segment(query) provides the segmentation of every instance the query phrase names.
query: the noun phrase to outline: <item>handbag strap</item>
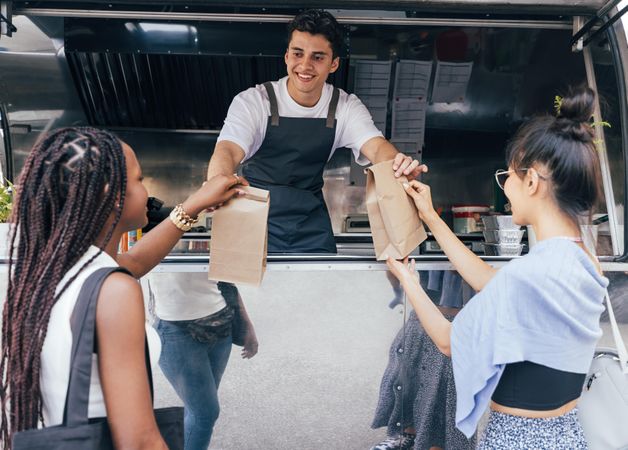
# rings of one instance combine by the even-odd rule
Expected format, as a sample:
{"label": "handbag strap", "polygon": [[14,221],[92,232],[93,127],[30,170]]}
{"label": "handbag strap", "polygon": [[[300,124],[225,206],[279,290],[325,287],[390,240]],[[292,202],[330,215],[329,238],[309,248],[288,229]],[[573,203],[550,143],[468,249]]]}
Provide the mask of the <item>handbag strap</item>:
{"label": "handbag strap", "polygon": [[623,340],[617,323],[615,318],[613,309],[607,289],[605,296],[606,303],[610,322],[614,340],[622,372],[628,376],[628,352],[625,344]]}
{"label": "handbag strap", "polygon": [[[102,284],[109,275],[115,272],[120,272],[132,275],[128,270],[120,267],[106,267],[97,270],[86,279],[81,289],[71,317],[70,322],[73,339],[72,344],[69,381],[66,396],[63,419],[63,426],[75,426],[88,423],[89,394],[92,368],[92,356],[94,351],[96,324],[96,307]],[[145,356],[151,394],[151,400],[153,396],[153,387],[152,374],[150,366],[150,359],[147,340],[145,340]]]}

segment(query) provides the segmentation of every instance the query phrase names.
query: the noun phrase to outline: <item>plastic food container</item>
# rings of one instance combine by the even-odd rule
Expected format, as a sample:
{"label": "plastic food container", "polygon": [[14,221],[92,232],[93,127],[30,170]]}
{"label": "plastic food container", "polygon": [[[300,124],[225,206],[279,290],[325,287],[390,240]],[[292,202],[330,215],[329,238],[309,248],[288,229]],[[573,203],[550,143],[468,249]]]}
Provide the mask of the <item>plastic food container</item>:
{"label": "plastic food container", "polygon": [[511,215],[492,215],[490,216],[486,215],[481,217],[484,225],[484,229],[489,230],[500,230],[505,229],[514,230],[518,230],[522,227],[514,223]]}
{"label": "plastic food container", "polygon": [[452,207],[454,232],[462,234],[478,232],[482,231],[484,228],[481,221],[482,215],[488,213],[490,209],[488,206],[480,205],[461,205]]}
{"label": "plastic food container", "polygon": [[523,249],[523,244],[498,244],[484,243],[484,249],[485,255],[490,256],[519,256]]}
{"label": "plastic food container", "polygon": [[486,243],[501,244],[519,244],[521,241],[525,230],[510,229],[506,229],[490,230],[490,229],[483,232]]}

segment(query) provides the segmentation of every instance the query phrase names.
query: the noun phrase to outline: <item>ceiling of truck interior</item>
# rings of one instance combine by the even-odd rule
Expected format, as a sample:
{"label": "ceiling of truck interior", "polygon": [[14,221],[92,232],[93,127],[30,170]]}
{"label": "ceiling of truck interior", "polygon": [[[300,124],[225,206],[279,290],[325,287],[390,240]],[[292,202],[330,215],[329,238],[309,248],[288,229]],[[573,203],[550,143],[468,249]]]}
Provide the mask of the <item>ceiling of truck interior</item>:
{"label": "ceiling of truck interior", "polygon": [[212,1],[192,0],[181,1],[167,0],[94,0],[89,1],[67,0],[63,1],[53,0],[41,0],[37,1],[14,1],[15,8],[48,8],[55,7],[73,9],[96,8],[100,7],[114,9],[119,7],[136,9],[161,8],[173,9],[194,7],[198,10],[216,7],[225,7],[236,8],[240,7],[263,8],[309,8],[315,6],[321,8],[336,8],[423,11],[429,12],[438,11],[466,11],[487,12],[512,11],[572,13],[592,13],[600,9],[606,4],[608,0],[447,0],[325,0],[314,3],[310,0],[268,0],[264,1],[254,0],[217,0]]}
{"label": "ceiling of truck interior", "polygon": [[[63,40],[65,57],[88,121],[91,125],[142,128],[213,130],[220,128],[232,99],[239,92],[257,84],[284,76],[285,23],[239,23],[190,21],[166,21],[115,19],[95,19],[88,16],[68,18],[33,16],[34,22],[52,38]],[[14,11],[19,14],[21,8],[83,8],[90,7],[155,11],[151,8],[162,7],[162,11],[180,10],[185,4],[213,12],[227,1],[194,1],[178,2],[175,9],[173,1],[120,0],[112,2],[93,1],[89,2],[40,0],[27,2],[14,2]],[[403,7],[424,8],[428,6],[451,7],[462,4],[494,8],[506,5],[531,6],[534,2],[529,0],[413,1],[388,1],[362,0],[317,2],[317,6],[349,7],[359,3],[361,8],[375,7],[391,9]],[[583,9],[594,11],[605,4],[605,0],[542,0],[543,8],[562,6],[561,13]],[[355,49],[346,48],[341,55],[344,61],[329,81],[335,85],[351,92],[349,56],[355,58]],[[397,34],[416,34],[415,29],[387,32],[384,26],[351,26],[353,35],[359,35],[361,29],[384,42],[395,41]],[[498,89],[504,108],[487,108],[486,111],[512,111],[513,102],[507,88],[502,92]],[[306,6],[306,2],[277,0],[271,4],[285,15],[287,8]],[[507,113],[497,117],[485,112],[482,123],[494,123],[498,129],[507,125]],[[235,4],[261,9],[262,1],[236,0]],[[390,58],[387,48],[370,56],[385,60]],[[246,8],[238,9],[232,2],[230,7],[233,12],[252,11]],[[409,54],[406,58],[421,59],[421,55]],[[482,110],[476,103],[474,111]],[[527,64],[527,57],[520,59]]]}

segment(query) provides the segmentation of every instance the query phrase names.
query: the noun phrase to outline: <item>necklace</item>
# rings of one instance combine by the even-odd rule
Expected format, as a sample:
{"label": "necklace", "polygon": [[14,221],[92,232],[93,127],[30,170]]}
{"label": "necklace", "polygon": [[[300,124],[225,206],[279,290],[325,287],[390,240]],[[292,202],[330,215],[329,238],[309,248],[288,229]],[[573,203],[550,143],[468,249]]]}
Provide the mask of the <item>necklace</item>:
{"label": "necklace", "polygon": [[584,242],[582,237],[578,236],[579,237],[565,236],[555,236],[554,239],[559,239],[568,240],[576,243],[580,243]]}

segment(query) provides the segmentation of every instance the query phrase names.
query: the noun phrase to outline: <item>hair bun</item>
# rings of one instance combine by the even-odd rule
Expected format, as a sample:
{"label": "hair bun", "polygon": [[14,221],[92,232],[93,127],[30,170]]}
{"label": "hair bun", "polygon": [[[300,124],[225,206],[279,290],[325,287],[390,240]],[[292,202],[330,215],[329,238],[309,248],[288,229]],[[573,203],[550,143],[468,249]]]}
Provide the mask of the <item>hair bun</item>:
{"label": "hair bun", "polygon": [[579,123],[589,123],[593,115],[595,102],[595,94],[593,90],[585,85],[570,89],[567,95],[562,98],[558,112],[558,119],[567,119]]}

